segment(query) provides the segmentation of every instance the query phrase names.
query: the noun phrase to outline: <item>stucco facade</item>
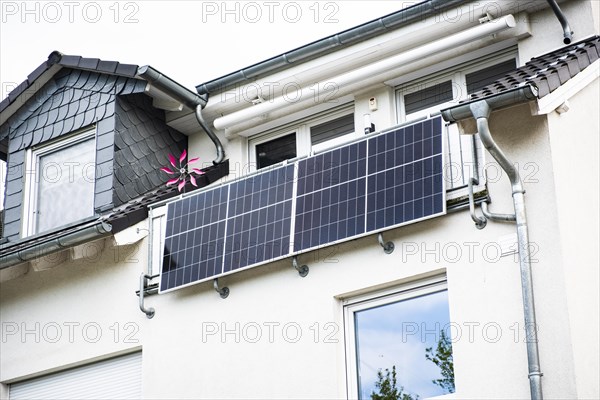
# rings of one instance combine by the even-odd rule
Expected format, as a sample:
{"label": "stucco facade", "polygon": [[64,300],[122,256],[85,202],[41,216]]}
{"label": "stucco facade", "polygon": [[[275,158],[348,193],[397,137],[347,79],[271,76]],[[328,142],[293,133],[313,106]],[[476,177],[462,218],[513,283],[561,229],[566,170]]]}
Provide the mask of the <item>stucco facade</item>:
{"label": "stucco facade", "polygon": [[[0,292],[1,345],[0,398],[9,398],[9,384],[127,352],[142,351],[142,398],[346,398],[348,394],[348,328],[344,310],[348,301],[363,295],[391,290],[432,277],[447,276],[449,316],[453,326],[453,349],[456,392],[443,398],[470,399],[520,399],[530,397],[519,265],[516,253],[515,224],[489,221],[484,230],[476,229],[466,207],[450,210],[447,215],[383,232],[385,239],[395,242],[395,252],[386,255],[373,235],[299,255],[299,261],[311,268],[308,276],[301,279],[287,258],[219,279],[232,291],[227,299],[221,299],[210,281],[162,295],[147,296],[144,303],[157,311],[151,320],[139,311],[136,293],[141,272],[158,273],[156,250],[148,233],[150,219],[120,233],[128,238],[117,243],[110,237],[80,247],[88,255],[41,271],[26,263],[3,271]],[[598,167],[600,93],[597,60],[594,75],[564,96],[570,110],[536,115],[537,101],[493,112],[490,117],[490,131],[510,160],[516,164],[525,185],[543,389],[546,399],[592,399],[600,397],[598,254]],[[357,129],[362,130],[362,115],[369,112],[369,98],[377,98],[378,110],[370,112],[378,131],[397,124],[397,86],[451,59],[465,62],[491,48],[514,48],[520,66],[536,55],[563,47],[560,27],[552,11],[543,5],[517,15],[518,26],[491,39],[487,37],[396,69],[374,84],[351,87],[340,95],[352,101]],[[301,107],[291,103],[280,115],[241,129],[218,130],[230,162],[230,180],[248,172],[249,143],[254,136],[327,109],[322,103]],[[565,1],[560,4],[576,32],[576,41],[600,33],[598,7],[595,1]],[[506,174],[488,153],[485,160],[491,212],[513,213],[511,188]],[[339,54],[333,53],[262,78],[266,82],[285,82],[293,77],[335,76],[345,71],[336,68]],[[207,122],[247,106],[248,101],[221,100],[233,97],[214,93],[206,106]],[[207,161],[214,158],[212,142],[199,130],[188,137],[188,153]],[[348,59],[379,45],[399,41],[398,30],[343,50]],[[460,30],[477,25],[467,21],[456,23],[438,18],[434,35],[442,38],[444,29]],[[401,29],[416,30],[434,22],[420,22]],[[177,129],[177,112],[165,117]],[[148,271],[149,255],[153,255],[153,271]],[[467,121],[461,126],[467,131],[474,126]]]}

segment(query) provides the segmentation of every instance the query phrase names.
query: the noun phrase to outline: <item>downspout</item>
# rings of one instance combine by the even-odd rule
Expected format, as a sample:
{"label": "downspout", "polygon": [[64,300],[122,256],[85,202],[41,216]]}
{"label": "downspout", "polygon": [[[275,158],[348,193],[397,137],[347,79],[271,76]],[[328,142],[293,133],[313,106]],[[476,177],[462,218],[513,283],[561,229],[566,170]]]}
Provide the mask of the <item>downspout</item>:
{"label": "downspout", "polygon": [[[490,98],[477,101],[442,111],[443,116],[447,121],[452,122],[472,116],[476,119],[478,132],[485,147],[507,174],[510,180],[517,227],[519,261],[520,265],[524,318],[527,345],[528,365],[531,400],[543,400],[539,354],[537,332],[530,254],[530,246],[524,196],[525,191],[518,171],[495,142],[490,131],[488,121],[492,109],[525,102],[532,100],[535,96],[531,87],[527,86]],[[510,220],[509,216],[505,216],[506,221]]]}
{"label": "downspout", "polygon": [[138,76],[151,83],[154,87],[186,105],[188,107],[194,110],[198,123],[215,145],[217,156],[213,163],[215,165],[219,164],[225,159],[225,154],[223,146],[219,139],[209,126],[205,121],[202,115],[202,109],[207,105],[207,99],[189,90],[165,75],[156,70],[150,66],[143,66],[138,68]]}
{"label": "downspout", "polygon": [[564,37],[563,41],[566,46],[572,42],[572,36],[574,32],[572,31],[568,22],[564,14],[560,8],[555,0],[546,0],[552,9],[554,13],[558,19],[563,29],[564,33]]}

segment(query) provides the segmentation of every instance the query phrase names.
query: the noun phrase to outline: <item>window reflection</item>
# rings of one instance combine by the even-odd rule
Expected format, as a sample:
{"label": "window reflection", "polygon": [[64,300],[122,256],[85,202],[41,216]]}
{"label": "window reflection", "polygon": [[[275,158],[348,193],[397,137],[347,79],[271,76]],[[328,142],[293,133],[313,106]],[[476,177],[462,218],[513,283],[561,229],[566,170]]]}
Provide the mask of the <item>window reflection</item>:
{"label": "window reflection", "polygon": [[391,398],[410,400],[441,395],[454,392],[454,380],[451,344],[449,334],[450,330],[447,291],[444,290],[355,312],[355,330],[359,388],[360,398],[367,399]]}

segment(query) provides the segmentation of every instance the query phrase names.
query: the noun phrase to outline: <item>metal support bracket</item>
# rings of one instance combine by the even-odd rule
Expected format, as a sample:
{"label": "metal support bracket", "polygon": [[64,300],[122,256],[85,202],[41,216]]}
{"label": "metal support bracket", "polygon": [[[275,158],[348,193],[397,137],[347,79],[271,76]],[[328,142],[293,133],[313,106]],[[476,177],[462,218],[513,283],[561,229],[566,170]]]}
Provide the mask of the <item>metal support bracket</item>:
{"label": "metal support bracket", "polygon": [[478,180],[474,178],[470,178],[468,182],[469,200],[469,204],[470,214],[472,219],[475,223],[477,229],[484,229],[487,224],[487,219],[484,217],[478,217],[475,212],[475,203],[474,198],[473,185],[478,185]]}
{"label": "metal support bracket", "polygon": [[292,264],[293,266],[298,272],[301,277],[305,277],[308,275],[309,271],[309,267],[306,265],[299,266],[297,261],[297,257],[295,255],[292,259]]}
{"label": "metal support bracket", "polygon": [[378,241],[379,245],[383,248],[384,252],[384,253],[389,254],[393,253],[395,247],[394,243],[390,241],[386,242],[384,241],[382,232],[381,234],[380,232],[378,235]]}
{"label": "metal support bracket", "polygon": [[219,294],[222,299],[226,299],[229,295],[230,291],[228,287],[224,287],[220,289],[219,286],[218,282],[218,278],[215,278],[213,281],[213,286],[216,292],[219,293]]}
{"label": "metal support bracket", "polygon": [[149,280],[153,278],[152,276],[142,273],[140,277],[139,301],[139,306],[141,311],[146,314],[147,318],[150,319],[154,317],[155,313],[155,309],[151,307],[147,309],[144,304],[144,296],[147,289]]}

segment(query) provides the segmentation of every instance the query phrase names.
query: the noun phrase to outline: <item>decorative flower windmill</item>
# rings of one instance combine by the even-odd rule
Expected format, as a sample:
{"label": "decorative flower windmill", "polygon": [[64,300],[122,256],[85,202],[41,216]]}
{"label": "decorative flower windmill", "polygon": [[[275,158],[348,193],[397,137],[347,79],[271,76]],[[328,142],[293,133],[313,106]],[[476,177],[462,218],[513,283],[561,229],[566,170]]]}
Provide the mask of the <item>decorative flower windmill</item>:
{"label": "decorative flower windmill", "polygon": [[189,165],[199,160],[199,158],[190,159],[185,165],[184,163],[187,157],[187,151],[184,149],[179,158],[178,166],[176,165],[177,159],[173,155],[169,154],[168,156],[170,163],[174,170],[169,167],[162,167],[160,170],[170,175],[180,175],[177,177],[169,180],[166,184],[168,186],[178,184],[178,190],[180,193],[185,186],[189,176],[190,181],[193,186],[198,187],[196,177],[192,174],[202,175],[205,173],[197,168],[188,168]]}

